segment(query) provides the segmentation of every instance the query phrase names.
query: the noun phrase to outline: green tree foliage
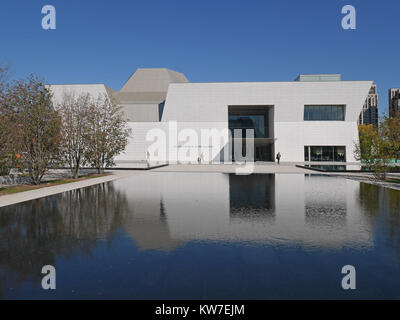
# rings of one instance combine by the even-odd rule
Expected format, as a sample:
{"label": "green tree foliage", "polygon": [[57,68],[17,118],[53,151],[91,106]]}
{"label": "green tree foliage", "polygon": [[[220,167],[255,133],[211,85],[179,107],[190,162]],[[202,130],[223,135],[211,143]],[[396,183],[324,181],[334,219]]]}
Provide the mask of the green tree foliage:
{"label": "green tree foliage", "polygon": [[387,151],[389,154],[391,159],[396,160],[400,160],[400,118],[397,117],[393,118],[386,117],[380,125],[380,129],[381,135],[387,143],[388,147]]}
{"label": "green tree foliage", "polygon": [[372,165],[375,161],[378,155],[378,148],[377,148],[379,137],[379,133],[377,128],[372,125],[359,125],[358,130],[359,128],[359,143],[356,144],[355,149],[355,158],[362,161],[368,165]]}
{"label": "green tree foliage", "polygon": [[370,170],[375,172],[375,177],[380,180],[386,180],[386,174],[389,170],[393,161],[400,159],[400,118],[384,118],[380,124],[378,129],[372,125],[359,125],[359,141],[355,146],[355,156],[357,160],[361,160],[367,167]]}

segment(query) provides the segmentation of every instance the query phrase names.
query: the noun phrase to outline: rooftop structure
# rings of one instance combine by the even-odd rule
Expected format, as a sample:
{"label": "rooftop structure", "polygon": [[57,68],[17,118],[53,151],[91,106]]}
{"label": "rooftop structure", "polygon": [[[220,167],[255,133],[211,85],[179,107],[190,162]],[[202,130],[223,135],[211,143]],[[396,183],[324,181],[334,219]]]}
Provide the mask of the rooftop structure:
{"label": "rooftop structure", "polygon": [[331,81],[341,81],[341,74],[300,74],[295,80],[295,81],[304,82],[312,82]]}

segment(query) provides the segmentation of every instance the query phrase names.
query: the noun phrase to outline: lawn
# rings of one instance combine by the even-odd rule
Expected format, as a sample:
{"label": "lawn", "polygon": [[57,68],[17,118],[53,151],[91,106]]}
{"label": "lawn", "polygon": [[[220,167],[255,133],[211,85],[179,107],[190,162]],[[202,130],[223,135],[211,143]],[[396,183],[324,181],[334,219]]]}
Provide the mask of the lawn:
{"label": "lawn", "polygon": [[385,182],[395,183],[400,184],[400,179],[391,178],[387,178],[386,180],[385,178]]}

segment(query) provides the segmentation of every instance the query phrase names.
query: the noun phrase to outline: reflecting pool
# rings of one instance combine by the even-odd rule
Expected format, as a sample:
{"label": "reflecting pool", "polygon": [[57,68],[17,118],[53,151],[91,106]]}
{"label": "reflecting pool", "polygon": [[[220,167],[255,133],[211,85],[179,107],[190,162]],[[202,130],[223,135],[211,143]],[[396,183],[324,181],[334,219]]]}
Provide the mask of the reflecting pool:
{"label": "reflecting pool", "polygon": [[[6,207],[0,208],[0,299],[7,299],[202,299],[254,299],[361,298],[400,299],[400,192],[350,180],[316,175],[287,174],[242,176],[214,173],[169,173],[146,172],[112,182]],[[41,286],[43,265],[54,265],[57,273],[57,290],[45,291]],[[341,268],[346,265],[353,265],[356,269],[356,290],[343,291]]]}

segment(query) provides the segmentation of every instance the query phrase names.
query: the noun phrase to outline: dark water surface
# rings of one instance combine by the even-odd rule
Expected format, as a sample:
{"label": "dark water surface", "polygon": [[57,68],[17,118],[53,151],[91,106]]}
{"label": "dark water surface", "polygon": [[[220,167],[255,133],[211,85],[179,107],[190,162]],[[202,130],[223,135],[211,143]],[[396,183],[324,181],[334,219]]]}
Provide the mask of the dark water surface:
{"label": "dark water surface", "polygon": [[[156,299],[196,299],[345,298],[400,298],[400,192],[350,180],[314,175],[263,175],[241,176],[212,173],[158,173],[150,172],[112,182],[6,207],[0,208],[0,299],[20,298],[51,299],[67,298]],[[54,265],[57,272],[57,290],[47,292],[41,288],[41,270],[44,265]],[[357,290],[345,291],[341,286],[343,265],[353,265],[357,272]]]}

